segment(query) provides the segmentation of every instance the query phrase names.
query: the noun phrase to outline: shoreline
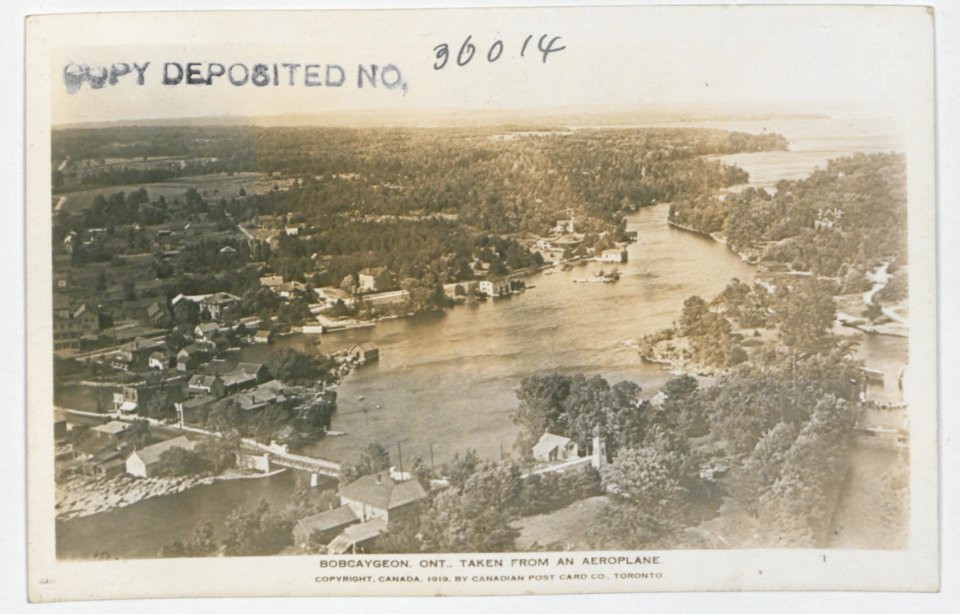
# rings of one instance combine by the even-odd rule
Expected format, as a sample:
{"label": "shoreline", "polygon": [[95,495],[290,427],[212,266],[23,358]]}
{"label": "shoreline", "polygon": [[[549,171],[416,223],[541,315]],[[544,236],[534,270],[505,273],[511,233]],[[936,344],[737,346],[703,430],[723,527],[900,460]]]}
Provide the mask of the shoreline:
{"label": "shoreline", "polygon": [[56,513],[55,518],[57,522],[82,518],[127,507],[148,499],[181,493],[198,486],[207,485],[222,481],[268,478],[285,472],[288,468],[283,468],[264,473],[252,472],[232,469],[218,475],[190,476],[171,478],[135,478],[126,474],[109,477],[95,477],[83,475],[75,475],[56,483]]}

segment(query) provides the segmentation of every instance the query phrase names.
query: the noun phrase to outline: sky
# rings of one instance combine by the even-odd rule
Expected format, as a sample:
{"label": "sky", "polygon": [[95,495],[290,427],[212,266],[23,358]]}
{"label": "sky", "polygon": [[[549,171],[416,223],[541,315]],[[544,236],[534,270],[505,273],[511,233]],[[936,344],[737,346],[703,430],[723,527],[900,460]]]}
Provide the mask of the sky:
{"label": "sky", "polygon": [[[932,91],[931,19],[920,7],[805,7],[688,7],[351,11],[321,13],[171,14],[57,16],[28,25],[28,41],[52,46],[48,64],[38,57],[34,69],[50,89],[53,124],[130,120],[233,116],[317,115],[380,111],[386,116],[428,116],[432,110],[524,110],[646,110],[856,113],[863,109],[894,115],[916,101],[916,91]],[[208,85],[163,85],[164,64],[196,61],[205,72],[211,62],[232,66],[238,79],[257,62],[268,65],[269,86],[233,86],[224,75]],[[94,89],[85,81],[74,94],[67,93],[63,68],[77,75],[78,66],[142,65],[149,61],[141,86],[134,71],[120,77],[117,84]],[[316,63],[321,82],[327,65],[334,64],[344,69],[344,84],[338,87],[304,85],[303,65]],[[405,86],[357,87],[358,65],[396,66],[382,77]],[[565,48],[543,60],[536,47],[543,34]],[[460,67],[456,56],[467,35],[476,48],[472,60]],[[435,47],[446,43],[450,51],[445,67],[435,70]],[[288,86],[289,72],[281,63],[296,63],[294,86]],[[278,64],[277,86],[272,84],[272,64]],[[525,40],[532,35],[524,55],[519,54]]]}

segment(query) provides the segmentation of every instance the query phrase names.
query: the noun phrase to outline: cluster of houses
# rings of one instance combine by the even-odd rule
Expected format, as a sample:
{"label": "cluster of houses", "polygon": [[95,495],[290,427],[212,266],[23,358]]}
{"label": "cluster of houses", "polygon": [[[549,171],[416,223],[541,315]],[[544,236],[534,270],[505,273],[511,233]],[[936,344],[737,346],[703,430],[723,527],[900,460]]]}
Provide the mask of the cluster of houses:
{"label": "cluster of houses", "polygon": [[[585,235],[577,232],[576,218],[572,217],[557,221],[550,236],[537,239],[530,247],[541,255],[545,263],[552,264],[559,264],[569,257],[570,251],[579,248],[584,241]],[[618,244],[614,247],[600,250],[599,251],[592,248],[585,250],[585,255],[602,262],[621,264],[627,262],[628,256],[625,244]]]}
{"label": "cluster of houses", "polygon": [[[66,469],[104,477],[114,476],[123,473],[142,478],[154,477],[157,473],[162,455],[165,451],[175,448],[193,450],[198,443],[183,435],[171,438],[160,438],[148,428],[138,434],[146,441],[133,442],[128,436],[139,428],[131,421],[110,420],[106,422],[93,421],[77,441],[58,457],[60,471]],[[58,440],[62,440],[71,428],[62,412],[57,412],[55,419],[55,434]]]}
{"label": "cluster of houses", "polygon": [[387,470],[362,477],[340,488],[338,492],[340,503],[339,507],[301,519],[294,528],[294,545],[306,549],[324,548],[328,554],[361,553],[387,529],[389,523],[411,518],[417,514],[417,505],[428,496],[419,481]]}
{"label": "cluster of houses", "polygon": [[[87,228],[81,231],[71,230],[55,246],[53,257],[53,284],[55,331],[57,335],[54,349],[58,354],[67,356],[132,340],[136,337],[160,334],[172,323],[172,316],[168,300],[177,282],[175,276],[158,274],[158,266],[175,271],[182,255],[192,248],[211,242],[221,244],[219,256],[227,262],[236,257],[237,250],[231,246],[247,240],[238,230],[212,220],[184,220],[153,225],[117,224],[108,228]],[[214,296],[209,302],[209,311],[216,314],[231,301],[218,305]],[[184,205],[168,203],[168,211],[175,213]],[[97,317],[89,318],[76,313],[82,308]]]}

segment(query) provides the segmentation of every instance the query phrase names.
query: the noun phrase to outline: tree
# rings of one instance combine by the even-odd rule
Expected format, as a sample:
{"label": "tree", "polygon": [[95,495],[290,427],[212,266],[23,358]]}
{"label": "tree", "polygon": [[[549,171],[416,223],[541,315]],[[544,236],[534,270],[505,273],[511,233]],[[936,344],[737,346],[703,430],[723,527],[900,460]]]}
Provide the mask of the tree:
{"label": "tree", "polygon": [[276,554],[293,543],[292,529],[294,524],[289,520],[271,513],[270,505],[263,499],[253,510],[247,510],[241,507],[234,509],[227,517],[225,523],[225,536],[223,542],[224,553],[229,556],[258,556]]}
{"label": "tree", "polygon": [[274,377],[282,381],[295,384],[315,384],[317,380],[326,381],[330,376],[330,369],[334,367],[334,363],[329,357],[300,351],[290,348],[285,348],[271,357],[267,363],[268,370]]}
{"label": "tree", "polygon": [[213,523],[206,519],[195,527],[189,539],[185,542],[178,540],[162,547],[159,556],[166,558],[193,557],[203,557],[213,555],[218,550]]}
{"label": "tree", "polygon": [[682,313],[680,320],[681,333],[684,335],[691,335],[696,329],[700,323],[701,318],[708,312],[707,304],[703,299],[698,296],[691,296],[684,301]]}
{"label": "tree", "polygon": [[242,435],[247,433],[247,415],[235,399],[226,399],[215,404],[208,412],[205,419],[205,423],[208,428],[223,435],[225,435],[237,432]]}
{"label": "tree", "polygon": [[833,299],[830,285],[824,282],[812,281],[798,285],[788,292],[779,294],[776,309],[777,316],[780,323],[780,337],[784,344],[803,352],[828,352],[833,346],[830,342],[830,334],[836,318],[836,306]]}
{"label": "tree", "polygon": [[515,541],[520,532],[510,524],[516,518],[520,503],[521,481],[517,465],[501,463],[484,463],[459,487],[453,486],[438,494],[430,505],[420,516],[420,533],[422,537],[422,550],[429,552],[507,552],[515,549]]}
{"label": "tree", "polygon": [[287,511],[291,518],[296,521],[316,513],[316,509],[310,498],[310,492],[306,487],[300,486],[293,491],[290,501],[287,507]]}
{"label": "tree", "polygon": [[602,472],[603,483],[607,489],[637,508],[658,516],[675,516],[683,507],[684,490],[680,484],[679,475],[680,459],[670,453],[651,447],[629,448],[621,450],[613,463],[605,466]]}
{"label": "tree", "polygon": [[209,466],[205,458],[196,452],[180,447],[174,447],[162,452],[155,470],[155,475],[167,477],[176,477],[194,475],[207,471]]}
{"label": "tree", "polygon": [[680,459],[676,456],[654,447],[622,449],[613,463],[604,467],[601,473],[605,488],[614,494],[612,504],[605,509],[590,534],[603,547],[636,548],[651,547],[670,537],[690,521],[687,515],[686,489],[680,484]]}
{"label": "tree", "polygon": [[391,466],[390,455],[386,448],[378,443],[371,443],[364,448],[360,455],[359,461],[355,464],[350,466],[344,464],[341,479],[343,483],[351,482],[363,476],[368,475],[382,471],[388,470]]}
{"label": "tree", "polygon": [[200,306],[196,303],[188,299],[181,299],[174,304],[172,309],[174,322],[176,325],[191,330],[200,322]]}
{"label": "tree", "polygon": [[746,512],[756,518],[760,505],[760,499],[780,476],[786,454],[797,438],[798,432],[796,425],[780,422],[760,439],[752,452],[734,472],[731,478],[731,489],[734,496]]}
{"label": "tree", "polygon": [[209,438],[197,445],[195,449],[215,475],[236,465],[236,457],[240,447],[240,439],[234,432],[224,437],[217,437]]}
{"label": "tree", "polygon": [[146,446],[150,441],[151,435],[148,421],[144,419],[135,419],[130,425],[121,435],[121,439],[130,446],[133,450],[137,450]]}
{"label": "tree", "polygon": [[633,382],[623,381],[612,386],[600,376],[586,377],[582,375],[569,376],[554,374],[543,376],[532,376],[523,380],[517,394],[520,404],[512,415],[513,422],[523,428],[515,446],[522,456],[530,456],[533,445],[545,431],[570,437],[584,450],[591,445],[595,430],[599,429],[605,439],[609,454],[614,455],[620,446],[632,445],[640,441],[644,427],[644,409],[639,398],[642,388]]}

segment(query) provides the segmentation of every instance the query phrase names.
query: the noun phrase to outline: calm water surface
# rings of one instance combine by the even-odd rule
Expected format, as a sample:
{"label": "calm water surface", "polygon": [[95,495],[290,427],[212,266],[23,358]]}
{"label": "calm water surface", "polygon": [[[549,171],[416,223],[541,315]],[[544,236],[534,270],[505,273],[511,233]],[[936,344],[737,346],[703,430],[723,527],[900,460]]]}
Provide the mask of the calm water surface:
{"label": "calm water surface", "polygon": [[[307,452],[335,460],[353,460],[364,445],[377,441],[390,449],[393,461],[408,465],[415,456],[438,464],[471,447],[488,459],[510,450],[518,432],[508,418],[516,403],[515,390],[525,376],[555,372],[599,374],[613,382],[629,378],[643,385],[645,396],[650,395],[670,376],[661,367],[643,362],[624,342],[671,325],[687,296],[713,297],[734,277],[750,282],[755,271],[720,243],[666,226],[667,206],[658,205],[629,216],[629,228],[638,232],[639,241],[629,247],[629,262],[618,266],[622,278],[615,284],[573,283],[611,265],[595,263],[527,278],[528,291],[514,297],[461,306],[444,312],[382,322],[375,327],[319,336],[293,335],[272,346],[245,348],[243,359],[261,359],[281,346],[332,352],[368,340],[380,348],[380,361],[352,373],[342,382],[332,428],[346,434],[316,443]],[[269,478],[224,482],[81,519],[58,523],[58,551],[62,557],[88,557],[100,549],[119,557],[153,556],[161,545],[187,537],[200,520],[224,518],[237,505],[254,505],[262,497],[281,507],[288,501],[297,479],[294,471]],[[867,153],[894,150],[898,143],[871,124],[829,120],[797,120],[773,122],[728,122],[697,125],[750,132],[778,131],[791,141],[791,151],[724,156],[751,173],[751,185],[772,186],[777,180],[802,178],[829,159],[859,151]],[[891,364],[906,352],[906,340],[866,339],[862,351],[867,358]]]}

